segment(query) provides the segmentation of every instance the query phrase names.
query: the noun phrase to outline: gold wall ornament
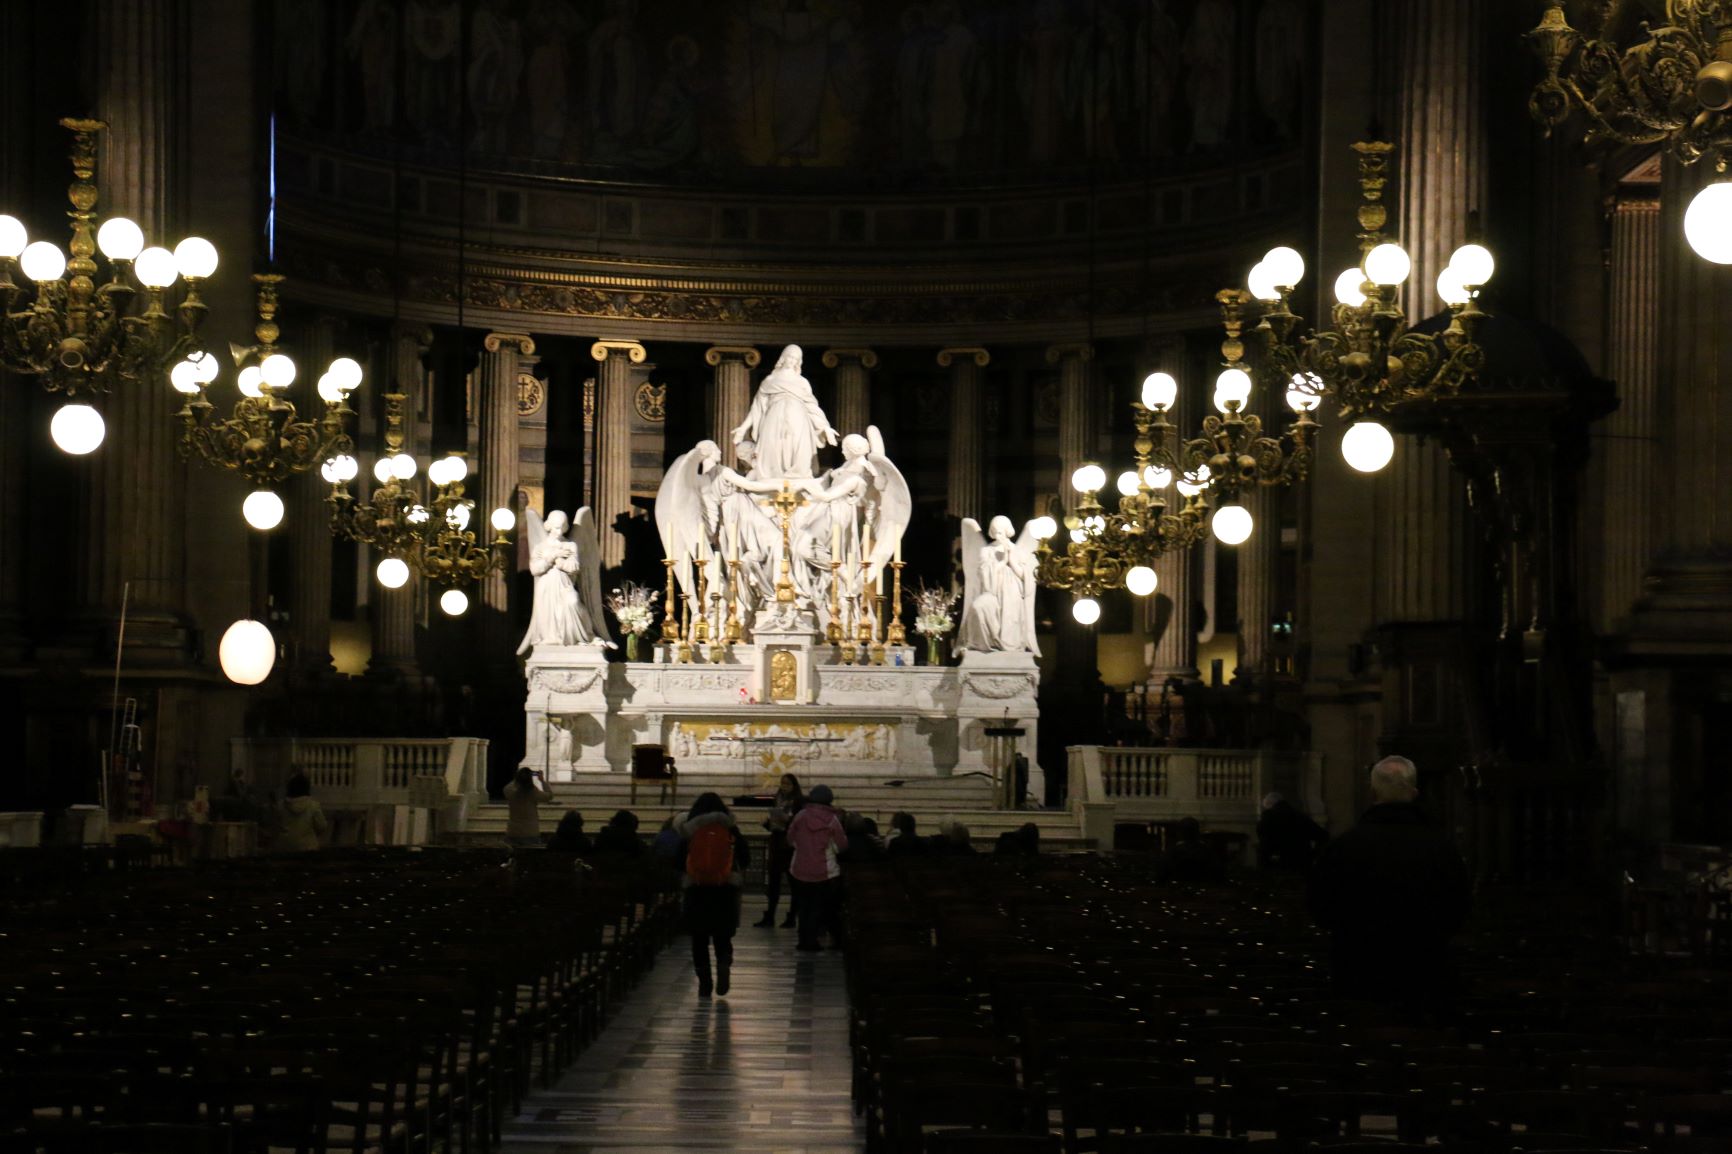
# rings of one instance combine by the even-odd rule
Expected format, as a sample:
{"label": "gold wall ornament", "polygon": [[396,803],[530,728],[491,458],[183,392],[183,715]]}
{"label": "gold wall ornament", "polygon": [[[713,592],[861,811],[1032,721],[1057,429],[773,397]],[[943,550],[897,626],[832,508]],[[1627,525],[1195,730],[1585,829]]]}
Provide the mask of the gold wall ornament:
{"label": "gold wall ornament", "polygon": [[546,387],[544,382],[532,373],[524,372],[518,376],[518,416],[534,416],[542,411],[546,397]]}
{"label": "gold wall ornament", "polygon": [[634,393],[634,408],[639,418],[652,423],[663,423],[666,417],[667,384],[655,385],[646,381],[639,384]]}
{"label": "gold wall ornament", "polygon": [[770,695],[773,702],[795,702],[798,697],[798,660],[792,649],[780,648],[772,651],[770,670]]}

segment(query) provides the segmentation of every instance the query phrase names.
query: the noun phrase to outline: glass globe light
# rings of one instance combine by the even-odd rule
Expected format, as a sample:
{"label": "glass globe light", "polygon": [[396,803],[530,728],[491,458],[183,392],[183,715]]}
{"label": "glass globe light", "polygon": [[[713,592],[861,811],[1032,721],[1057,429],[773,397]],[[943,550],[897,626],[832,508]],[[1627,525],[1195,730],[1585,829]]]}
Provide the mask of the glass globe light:
{"label": "glass globe light", "polygon": [[1142,385],[1141,400],[1145,407],[1152,410],[1165,411],[1175,403],[1178,390],[1178,383],[1172,375],[1164,372],[1154,372],[1145,377]]}
{"label": "glass globe light", "polygon": [[1139,475],[1133,470],[1122,471],[1117,478],[1116,485],[1119,493],[1123,496],[1133,496],[1139,492]]}
{"label": "glass globe light", "polygon": [[178,392],[188,395],[196,395],[200,390],[200,384],[197,378],[199,368],[189,359],[183,359],[171,368],[169,375],[171,385]]}
{"label": "glass globe light", "polygon": [[1491,280],[1495,269],[1495,261],[1491,252],[1482,245],[1472,243],[1459,247],[1452,255],[1448,266],[1456,272],[1461,284],[1472,289],[1482,287]]}
{"label": "glass globe light", "polygon": [[1684,216],[1684,232],[1690,247],[1703,259],[1719,264],[1732,264],[1732,181],[1720,181],[1708,185],[1699,191],[1691,201]]}
{"label": "glass globe light", "polygon": [[362,380],[362,369],[358,362],[348,357],[338,357],[332,361],[327,371],[331,376],[336,387],[346,393],[352,391],[360,385]]}
{"label": "glass globe light", "polygon": [[1263,258],[1262,265],[1278,287],[1290,289],[1298,285],[1303,278],[1305,270],[1305,263],[1301,254],[1291,247],[1279,246],[1268,251]]}
{"label": "glass globe light", "polygon": [[1280,299],[1279,286],[1267,264],[1261,262],[1253,267],[1247,279],[1247,287],[1252,296],[1261,301],[1275,301]]}
{"label": "glass globe light", "polygon": [[144,248],[144,239],[142,231],[136,223],[126,217],[114,217],[103,222],[97,233],[97,244],[102,254],[111,260],[127,261],[135,259]]}
{"label": "glass globe light", "polygon": [[213,244],[204,238],[194,236],[183,239],[176,247],[173,254],[178,272],[183,277],[189,279],[204,279],[212,275],[218,264],[218,254]]}
{"label": "glass globe light", "polygon": [[1393,457],[1395,446],[1393,437],[1382,424],[1372,421],[1362,421],[1354,424],[1343,435],[1341,449],[1344,459],[1355,470],[1364,473],[1374,473],[1386,466]]}
{"label": "glass globe light", "polygon": [[465,592],[459,589],[448,589],[440,596],[440,608],[449,616],[455,617],[463,615],[469,606],[469,597]]}
{"label": "glass globe light", "polygon": [[256,399],[262,398],[263,394],[261,385],[262,379],[261,369],[257,366],[246,366],[238,372],[236,382],[236,387],[241,394],[246,397]]}
{"label": "glass globe light", "polygon": [[1083,528],[1092,535],[1102,533],[1106,526],[1106,518],[1100,514],[1084,519]]}
{"label": "glass globe light", "polygon": [[389,483],[393,478],[390,457],[384,457],[376,460],[373,470],[377,481],[382,484]]}
{"label": "glass globe light", "polygon": [[490,523],[497,532],[503,533],[511,531],[516,526],[516,515],[509,508],[499,507],[494,510],[490,516]]}
{"label": "glass globe light", "polygon": [[1314,374],[1300,373],[1293,376],[1286,394],[1286,402],[1293,411],[1300,413],[1315,411],[1321,405],[1321,382]]}
{"label": "glass globe light", "polygon": [[1367,277],[1362,269],[1355,267],[1343,271],[1337,278],[1334,288],[1336,298],[1338,302],[1351,308],[1361,308],[1368,299],[1363,289]]}
{"label": "glass globe light", "polygon": [[460,482],[467,477],[467,465],[464,459],[453,454],[433,462],[428,466],[428,477],[437,486],[441,487]]}
{"label": "glass globe light", "polygon": [[353,480],[358,473],[358,462],[354,457],[347,454],[340,454],[325,461],[321,468],[321,474],[328,483],[337,484]]}
{"label": "glass globe light", "polygon": [[1242,410],[1249,398],[1252,388],[1252,379],[1244,370],[1236,368],[1226,368],[1217,378],[1214,396],[1215,407],[1223,413],[1236,409]]}
{"label": "glass globe light", "polygon": [[430,512],[424,505],[416,504],[411,507],[406,516],[409,523],[417,525],[424,524],[430,519]]}
{"label": "glass globe light", "polygon": [[1105,472],[1099,465],[1087,464],[1080,467],[1074,471],[1071,478],[1073,486],[1078,492],[1089,493],[1095,492],[1105,485],[1106,477]]}
{"label": "glass globe light", "polygon": [[417,470],[417,464],[413,456],[400,452],[388,458],[391,464],[392,474],[396,479],[405,481],[413,478]]}
{"label": "glass globe light", "polygon": [[1440,300],[1445,304],[1452,307],[1464,306],[1472,297],[1472,293],[1462,281],[1455,267],[1449,266],[1440,271],[1436,280],[1436,289]]}
{"label": "glass globe light", "polygon": [[196,374],[195,379],[201,384],[208,384],[214,381],[220,372],[220,364],[215,355],[202,351],[196,351],[188,355],[187,360],[194,365]]}
{"label": "glass globe light", "polygon": [[135,260],[134,271],[140,283],[149,288],[166,288],[173,284],[178,274],[173,253],[165,248],[154,246],[142,250]]}
{"label": "glass globe light", "polygon": [[1139,596],[1148,596],[1156,590],[1158,583],[1158,576],[1155,570],[1147,566],[1138,565],[1130,569],[1125,576],[1125,586],[1133,594]]}
{"label": "glass globe light", "polygon": [[1143,479],[1150,489],[1158,490],[1167,488],[1173,481],[1172,471],[1164,467],[1151,465],[1144,469]]}
{"label": "glass globe light", "polygon": [[459,503],[448,509],[445,515],[445,519],[448,525],[457,532],[464,532],[470,523],[472,514],[469,505],[465,503]]}
{"label": "glass globe light", "polygon": [[1177,481],[1177,489],[1183,496],[1190,497],[1198,495],[1206,489],[1210,480],[1211,474],[1208,465],[1199,465],[1193,474],[1181,475]]}
{"label": "glass globe light", "polygon": [[28,245],[27,231],[21,221],[9,215],[0,214],[0,258],[17,258]]}
{"label": "glass globe light", "polygon": [[256,620],[244,619],[231,624],[224,633],[219,645],[219,662],[224,673],[231,681],[243,685],[257,685],[268,677],[274,665],[276,654],[276,644],[267,626]]}
{"label": "glass globe light", "polygon": [[1252,515],[1244,506],[1236,504],[1228,504],[1218,507],[1211,518],[1211,531],[1217,540],[1228,545],[1238,545],[1250,538],[1254,525]]}
{"label": "glass globe light", "polygon": [[1050,516],[1042,515],[1031,520],[1028,524],[1028,528],[1037,540],[1048,540],[1056,534],[1058,526],[1056,520]]}
{"label": "glass globe light", "polygon": [[320,398],[329,404],[338,404],[344,400],[344,393],[337,387],[328,372],[319,378],[317,385],[317,392]]}
{"label": "glass globe light", "polygon": [[1069,529],[1069,534],[1070,540],[1074,543],[1082,543],[1086,541],[1088,537],[1087,530],[1081,526]]}
{"label": "glass globe light", "polygon": [[88,404],[65,404],[53,415],[50,427],[51,437],[57,447],[70,455],[80,456],[89,454],[102,444],[105,434],[105,423],[100,413]]}
{"label": "glass globe light", "polygon": [[41,283],[58,280],[64,273],[66,265],[66,257],[57,246],[48,241],[35,241],[25,246],[20,257],[20,266],[25,276],[34,282]]}
{"label": "glass globe light", "polygon": [[1101,611],[1098,601],[1089,597],[1084,597],[1074,600],[1072,608],[1073,618],[1081,625],[1091,625],[1098,621]]}
{"label": "glass globe light", "polygon": [[269,489],[259,489],[246,496],[242,506],[243,517],[250,526],[257,530],[268,531],[278,526],[283,520],[285,508],[284,503],[279,495]]}
{"label": "glass globe light", "polygon": [[261,380],[265,386],[273,388],[285,388],[295,380],[296,368],[294,361],[286,354],[274,353],[264,359],[259,368]]}
{"label": "glass globe light", "polygon": [[1364,268],[1366,277],[1374,283],[1383,286],[1401,285],[1410,275],[1412,267],[1411,258],[1399,244],[1386,242],[1373,248],[1365,257]]}
{"label": "glass globe light", "polygon": [[379,562],[376,568],[376,577],[383,586],[394,589],[402,587],[408,580],[410,575],[409,567],[401,558],[387,557]]}

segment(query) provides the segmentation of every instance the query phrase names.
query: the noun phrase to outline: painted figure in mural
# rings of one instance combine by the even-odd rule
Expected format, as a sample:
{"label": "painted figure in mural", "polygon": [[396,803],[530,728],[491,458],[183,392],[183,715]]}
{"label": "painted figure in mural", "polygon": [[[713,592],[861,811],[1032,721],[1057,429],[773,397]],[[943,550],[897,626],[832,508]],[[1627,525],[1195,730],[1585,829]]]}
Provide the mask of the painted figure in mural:
{"label": "painted figure in mural", "polygon": [[1172,111],[1180,67],[1180,30],[1171,10],[1171,0],[1156,0],[1140,13],[1135,37],[1132,44],[1131,100],[1148,135],[1145,144],[1151,156],[1170,155],[1176,148],[1176,134]]}
{"label": "painted figure in mural", "polygon": [[746,418],[730,435],[735,444],[751,439],[757,447],[757,476],[770,479],[805,479],[813,477],[819,448],[836,444],[839,436],[818,404],[808,380],[801,374],[803,353],[798,345],[786,345],[771,373],[760,383]]}
{"label": "painted figure in mural", "polygon": [[543,520],[533,512],[524,518],[530,542],[530,571],[535,580],[530,624],[517,651],[520,656],[540,645],[579,645],[592,643],[615,648],[606,628],[600,585],[600,550],[591,509],[579,509],[574,525],[562,511],[554,510]]}
{"label": "painted figure in mural", "polygon": [[1197,152],[1218,148],[1230,143],[1235,79],[1235,52],[1236,18],[1234,0],[1199,0],[1183,42],[1187,93],[1192,111],[1192,146]]}
{"label": "painted figure in mural", "polygon": [[932,22],[930,80],[927,92],[928,110],[926,121],[931,157],[940,168],[950,169],[958,165],[960,145],[969,128],[979,75],[977,39],[965,23],[955,0],[945,0],[932,9]]}
{"label": "painted figure in mural", "polygon": [[277,0],[274,9],[272,36],[275,52],[278,92],[282,99],[282,106],[292,124],[305,127],[313,122],[324,94],[326,9],[322,3],[309,3],[304,0]]}
{"label": "painted figure in mural", "polygon": [[1069,84],[1071,36],[1066,24],[1062,0],[1036,0],[1031,25],[1023,37],[1017,83],[1023,110],[1028,162],[1035,165],[1048,165],[1058,160],[1067,144],[1065,126],[1065,97]]}
{"label": "painted figure in mural", "polygon": [[577,159],[568,153],[567,143],[576,144],[571,128],[571,83],[576,72],[572,44],[584,24],[570,0],[532,0],[526,16],[527,39],[530,46],[525,68],[525,93],[532,155],[545,159]]}
{"label": "painted figure in mural", "polygon": [[467,85],[473,118],[470,148],[491,155],[505,154],[510,143],[508,137],[509,117],[517,100],[523,64],[520,21],[509,11],[506,0],[485,0],[474,12],[468,52],[470,61]]}
{"label": "painted figure in mural", "polygon": [[697,89],[700,48],[690,35],[681,34],[671,38],[666,47],[666,66],[646,105],[638,144],[631,155],[635,164],[645,169],[663,169],[688,161],[697,153],[700,143],[699,105]]}
{"label": "painted figure in mural", "polygon": [[1091,9],[1092,18],[1081,23],[1076,30],[1073,42],[1073,63],[1069,72],[1069,92],[1075,122],[1082,128],[1086,155],[1111,162],[1119,157],[1118,125],[1126,110],[1125,28],[1115,9],[1103,5]]}
{"label": "painted figure in mural", "polygon": [[1306,41],[1304,18],[1297,0],[1265,0],[1258,13],[1255,30],[1256,87],[1260,108],[1282,140],[1294,139],[1298,129],[1298,114],[1302,97],[1302,67]]}
{"label": "painted figure in mural", "polygon": [[735,102],[744,105],[746,137],[758,137],[767,122],[772,164],[807,164],[819,161],[824,150],[822,128],[827,110],[852,123],[864,108],[869,63],[860,34],[861,5],[855,0],[750,0],[746,15],[750,43],[740,76],[745,82],[733,84]]}
{"label": "painted figure in mural", "polygon": [[901,37],[892,73],[892,91],[896,104],[896,155],[905,167],[919,167],[925,163],[932,32],[929,26],[924,5],[914,4],[904,8],[900,18]]}
{"label": "painted figure in mural", "polygon": [[989,525],[990,540],[983,538],[977,520],[964,517],[962,526],[965,596],[962,619],[954,649],[958,656],[967,650],[1039,653],[1035,634],[1036,550],[1038,542],[1027,526],[1019,539],[1013,539],[1013,525],[1007,517],[996,516]]}
{"label": "painted figure in mural", "polygon": [[462,25],[462,8],[458,0],[407,0],[408,50],[406,54],[405,111],[409,122],[427,143],[452,143],[455,139],[458,116],[457,102],[460,85],[459,47]]}
{"label": "painted figure in mural", "polygon": [[644,46],[638,20],[639,0],[606,0],[607,15],[591,34],[587,48],[588,68],[587,110],[596,160],[617,160],[635,137],[638,130],[643,93],[647,87]]}
{"label": "painted figure in mural", "polygon": [[345,38],[345,50],[358,75],[362,94],[362,109],[359,129],[364,133],[383,133],[392,130],[396,113],[396,53],[398,10],[393,0],[362,0]]}

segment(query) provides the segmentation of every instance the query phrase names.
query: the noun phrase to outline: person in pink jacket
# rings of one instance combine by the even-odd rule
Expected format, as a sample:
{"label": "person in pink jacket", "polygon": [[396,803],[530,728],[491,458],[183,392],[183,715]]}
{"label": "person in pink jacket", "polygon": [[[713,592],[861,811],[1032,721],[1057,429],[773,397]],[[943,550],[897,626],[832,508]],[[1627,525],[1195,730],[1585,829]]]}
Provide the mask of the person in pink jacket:
{"label": "person in pink jacket", "polygon": [[793,854],[789,870],[798,909],[798,949],[804,951],[820,950],[819,935],[827,929],[836,945],[841,943],[841,930],[838,917],[840,902],[840,868],[836,855],[848,847],[848,839],[833,804],[833,793],[827,785],[819,785],[812,789],[805,804],[789,823],[787,838]]}

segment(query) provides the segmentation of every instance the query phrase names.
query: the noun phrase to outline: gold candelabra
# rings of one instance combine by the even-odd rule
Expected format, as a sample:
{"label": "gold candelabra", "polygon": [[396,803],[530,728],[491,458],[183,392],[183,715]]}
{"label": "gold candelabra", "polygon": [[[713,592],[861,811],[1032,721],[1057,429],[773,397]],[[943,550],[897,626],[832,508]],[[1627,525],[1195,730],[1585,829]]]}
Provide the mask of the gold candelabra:
{"label": "gold candelabra", "polygon": [[882,616],[885,599],[883,593],[876,593],[873,598],[874,605],[873,626],[873,644],[871,650],[871,663],[880,666],[884,665],[886,660],[886,650],[883,638]]}
{"label": "gold candelabra", "polygon": [[681,639],[681,632],[675,590],[675,570],[677,563],[676,558],[664,558],[663,563],[666,573],[666,589],[663,616],[663,643],[670,646]]}
{"label": "gold candelabra", "polygon": [[899,560],[893,560],[890,564],[892,571],[892,597],[891,601],[892,615],[887,634],[888,645],[901,646],[906,643],[906,634],[900,615],[902,600],[902,572],[905,563]]}
{"label": "gold candelabra", "polygon": [[778,580],[776,587],[776,599],[779,604],[792,604],[796,598],[796,591],[792,581],[790,529],[792,513],[807,503],[802,495],[794,494],[785,480],[781,490],[770,503],[778,513],[782,537],[782,547]]}
{"label": "gold candelabra", "polygon": [[726,562],[729,576],[727,595],[727,613],[724,634],[725,643],[730,646],[737,644],[743,639],[743,629],[738,614],[739,564],[737,557]]}
{"label": "gold candelabra", "polygon": [[703,560],[695,560],[697,590],[695,606],[695,620],[691,624],[692,640],[698,647],[707,644],[710,638],[710,629],[706,610],[708,603],[708,584],[707,563]]}
{"label": "gold candelabra", "polygon": [[827,640],[839,653],[843,638],[841,620],[840,583],[840,574],[842,563],[839,557],[833,556],[831,562],[831,575],[829,609],[829,620],[826,631]]}

